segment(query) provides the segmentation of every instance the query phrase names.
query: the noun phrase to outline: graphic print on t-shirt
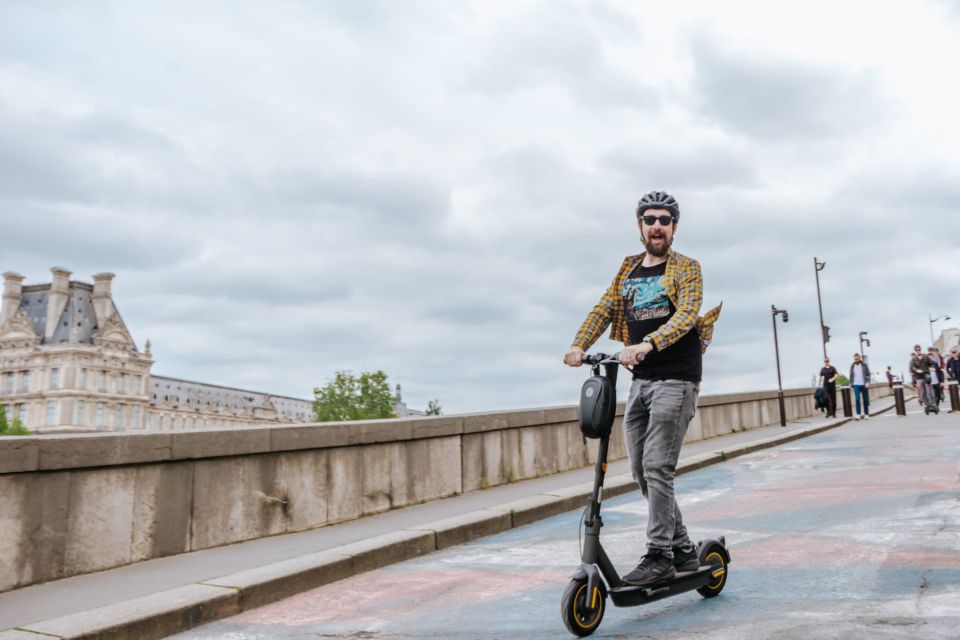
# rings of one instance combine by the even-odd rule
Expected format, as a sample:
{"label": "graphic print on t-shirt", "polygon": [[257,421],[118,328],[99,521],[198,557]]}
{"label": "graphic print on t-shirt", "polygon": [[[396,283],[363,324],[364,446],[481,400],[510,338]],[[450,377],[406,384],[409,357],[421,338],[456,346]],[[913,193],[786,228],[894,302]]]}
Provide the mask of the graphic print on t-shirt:
{"label": "graphic print on t-shirt", "polygon": [[631,278],[626,279],[623,287],[622,296],[630,302],[627,309],[627,321],[639,321],[655,319],[670,316],[670,304],[664,288],[661,282],[661,275],[647,277]]}

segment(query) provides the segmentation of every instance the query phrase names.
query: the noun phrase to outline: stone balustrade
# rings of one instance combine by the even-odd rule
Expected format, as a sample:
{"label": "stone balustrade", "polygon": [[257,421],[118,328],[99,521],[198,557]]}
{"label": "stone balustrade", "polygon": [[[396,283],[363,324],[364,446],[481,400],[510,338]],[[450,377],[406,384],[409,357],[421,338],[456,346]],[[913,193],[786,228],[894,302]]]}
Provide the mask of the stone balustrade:
{"label": "stone balustrade", "polygon": [[[595,441],[584,445],[577,424],[577,407],[567,406],[424,418],[169,433],[52,435],[0,438],[0,591],[159,557],[312,528],[497,485],[583,467],[595,461]],[[778,422],[776,392],[703,396],[685,440],[694,441]],[[814,415],[811,388],[785,391],[788,420]],[[625,457],[622,430],[615,427],[610,450],[611,459]],[[874,385],[871,396],[887,395],[887,386]]]}

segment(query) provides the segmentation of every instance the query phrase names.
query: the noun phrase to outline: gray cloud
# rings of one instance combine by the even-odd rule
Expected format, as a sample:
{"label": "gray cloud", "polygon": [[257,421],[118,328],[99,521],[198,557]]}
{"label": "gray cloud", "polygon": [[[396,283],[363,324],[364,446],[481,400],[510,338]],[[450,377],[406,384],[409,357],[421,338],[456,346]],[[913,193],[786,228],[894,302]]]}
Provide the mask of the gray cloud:
{"label": "gray cloud", "polygon": [[762,55],[758,52],[738,52],[707,34],[695,30],[690,37],[690,50],[694,66],[693,90],[701,117],[722,127],[759,139],[800,139],[845,136],[855,131],[876,130],[889,115],[889,106],[874,74],[820,66]]}

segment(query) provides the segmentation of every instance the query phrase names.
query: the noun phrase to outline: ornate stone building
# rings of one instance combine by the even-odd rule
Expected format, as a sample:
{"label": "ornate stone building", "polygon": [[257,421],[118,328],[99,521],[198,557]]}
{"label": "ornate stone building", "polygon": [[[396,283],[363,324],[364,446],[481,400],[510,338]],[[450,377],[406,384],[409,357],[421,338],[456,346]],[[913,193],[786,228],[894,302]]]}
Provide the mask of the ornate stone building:
{"label": "ornate stone building", "polygon": [[112,273],[93,275],[94,284],[71,281],[69,270],[53,268],[51,283],[23,286],[24,276],[5,272],[0,324],[0,403],[6,407],[8,419],[18,418],[31,432],[139,430],[157,431],[312,422],[312,402],[305,400],[151,375],[152,360],[149,340],[140,352],[111,297]]}

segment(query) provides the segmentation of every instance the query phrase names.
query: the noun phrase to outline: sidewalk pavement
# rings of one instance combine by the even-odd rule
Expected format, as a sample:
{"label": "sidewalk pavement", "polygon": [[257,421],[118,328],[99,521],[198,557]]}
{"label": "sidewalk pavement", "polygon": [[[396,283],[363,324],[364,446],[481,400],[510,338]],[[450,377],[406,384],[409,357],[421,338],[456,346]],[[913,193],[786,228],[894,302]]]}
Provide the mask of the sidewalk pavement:
{"label": "sidewalk pavement", "polygon": [[[594,470],[590,467],[500,486],[299,533],[287,534],[142,562],[105,571],[53,581],[0,594],[0,640],[123,638],[160,638],[356,574],[582,507],[591,490]],[[787,427],[768,426],[684,445],[677,470],[679,474],[839,426],[850,420],[845,418],[827,420],[815,418],[789,422]],[[606,478],[604,498],[635,490],[626,459],[610,463]],[[874,415],[893,409],[893,398],[876,400]]]}

